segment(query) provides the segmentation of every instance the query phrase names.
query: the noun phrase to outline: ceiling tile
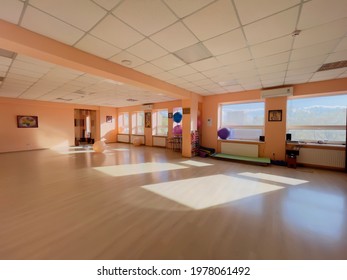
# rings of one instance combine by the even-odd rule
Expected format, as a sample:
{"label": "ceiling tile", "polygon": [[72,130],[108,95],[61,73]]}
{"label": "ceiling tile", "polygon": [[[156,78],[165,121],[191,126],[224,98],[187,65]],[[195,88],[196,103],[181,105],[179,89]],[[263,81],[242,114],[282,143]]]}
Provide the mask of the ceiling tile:
{"label": "ceiling tile", "polygon": [[232,52],[222,55],[216,57],[218,61],[219,61],[223,64],[226,65],[238,63],[243,61],[247,61],[251,59],[252,58],[248,49],[249,48],[245,48],[240,50]]}
{"label": "ceiling tile", "polygon": [[157,66],[166,71],[179,67],[183,65],[185,63],[175,56],[171,54],[169,54],[165,56],[152,61],[150,62],[153,64]]}
{"label": "ceiling tile", "polygon": [[281,79],[283,80],[285,78],[286,74],[286,72],[284,71],[280,72],[276,72],[264,74],[261,74],[260,77],[261,80],[266,80]]}
{"label": "ceiling tile", "polygon": [[297,61],[293,61],[289,62],[288,69],[289,70],[304,68],[308,67],[309,66],[316,66],[317,64],[318,68],[317,69],[323,64],[327,57],[327,55],[322,55],[324,56],[318,56],[306,59],[299,60]]}
{"label": "ceiling tile", "polygon": [[262,75],[263,74],[273,73],[278,72],[284,71],[286,70],[288,65],[287,63],[282,63],[284,64],[279,64],[271,66],[266,67],[258,68],[258,73]]}
{"label": "ceiling tile", "polygon": [[283,1],[273,0],[257,0],[255,5],[254,0],[234,0],[241,21],[243,25],[247,24],[260,19],[289,8],[294,6],[300,4],[301,0],[287,0]]}
{"label": "ceiling tile", "polygon": [[11,67],[9,71],[9,73],[13,73],[14,74],[26,76],[34,78],[41,78],[44,74],[42,73],[34,72],[30,70],[21,69],[19,68]]}
{"label": "ceiling tile", "polygon": [[239,85],[234,85],[236,86],[223,87],[226,91],[227,92],[239,92],[244,91],[244,88],[243,87]]}
{"label": "ceiling tile", "polygon": [[310,80],[310,82],[325,80],[338,78],[339,76],[347,70],[347,68],[342,68],[338,69],[324,71],[316,72],[312,77]]}
{"label": "ceiling tile", "polygon": [[307,58],[331,53],[337,45],[340,40],[338,39],[334,39],[336,40],[333,40],[317,44],[302,48],[296,49],[293,50],[291,56],[291,60],[298,60]]}
{"label": "ceiling tile", "polygon": [[208,39],[226,32],[239,27],[237,16],[230,0],[220,0],[208,6],[189,16],[183,20],[187,27],[202,41]]}
{"label": "ceiling tile", "polygon": [[[0,72],[5,74],[1,74],[0,77],[4,77],[5,76],[7,71],[8,71],[9,67],[9,66],[4,65],[0,65]],[[1,86],[1,82],[0,84]]]}
{"label": "ceiling tile", "polygon": [[24,75],[17,74],[13,73],[9,72],[11,73],[8,73],[7,78],[11,78],[20,80],[25,81],[32,82],[32,83],[36,82],[39,78],[32,77]]}
{"label": "ceiling tile", "polygon": [[314,66],[309,66],[300,68],[292,69],[288,69],[286,77],[294,77],[300,75],[311,74],[311,75],[317,71],[318,69],[317,65],[312,65]]}
{"label": "ceiling tile", "polygon": [[154,41],[161,46],[171,52],[175,52],[176,51],[192,45],[198,42],[197,38],[180,22],[179,22],[161,31],[150,37]]}
{"label": "ceiling tile", "polygon": [[126,23],[146,36],[149,36],[154,33],[168,26],[173,23],[177,20],[176,16],[168,9],[166,5],[159,0],[144,0],[140,1],[125,1],[120,4],[113,12],[113,14]]}
{"label": "ceiling tile", "polygon": [[144,38],[142,35],[111,15],[109,15],[99,23],[96,27],[92,29],[90,33],[95,36],[109,43],[122,49],[127,48],[136,43],[140,41]]}
{"label": "ceiling tile", "polygon": [[295,49],[316,44],[345,36],[347,28],[347,18],[339,20],[326,24],[315,27],[310,29],[304,30],[299,35],[295,37],[294,47]]}
{"label": "ceiling tile", "polygon": [[299,6],[291,9],[248,25],[244,27],[245,34],[247,39],[248,43],[252,45],[280,37],[290,34],[294,31],[299,11]]}
{"label": "ceiling tile", "polygon": [[75,47],[84,51],[95,55],[104,58],[109,58],[113,56],[121,51],[120,49],[101,40],[95,37],[88,34],[82,38],[76,45],[75,43]]}
{"label": "ceiling tile", "polygon": [[272,80],[265,80],[261,82],[264,89],[265,88],[277,86],[280,86],[284,85],[284,79],[276,79]]}
{"label": "ceiling tile", "polygon": [[137,56],[146,61],[149,61],[163,56],[167,54],[167,51],[162,48],[149,39],[146,39],[142,41],[131,47],[127,49],[128,52],[133,54]]}
{"label": "ceiling tile", "polygon": [[174,0],[164,0],[167,5],[172,9],[177,16],[181,18],[186,16],[192,13],[214,1],[215,0],[206,0],[192,1],[178,0],[180,1]]}
{"label": "ceiling tile", "polygon": [[232,74],[233,72],[233,74],[242,72],[247,71],[251,72],[252,71],[256,71],[256,70],[255,66],[254,61],[245,61],[245,62],[234,64],[227,67]]}
{"label": "ceiling tile", "polygon": [[188,75],[187,75],[182,78],[186,79],[188,81],[192,82],[204,79],[206,79],[206,77],[200,73],[196,73]]}
{"label": "ceiling tile", "polygon": [[178,77],[173,78],[175,79],[170,79],[167,81],[171,84],[173,84],[179,86],[183,85],[187,83],[187,81],[182,78]]}
{"label": "ceiling tile", "polygon": [[40,66],[40,68],[43,68],[52,69],[56,67],[56,65],[51,63],[40,60],[33,58],[29,57],[19,54],[18,53],[15,60],[18,61],[26,62],[32,64],[37,65],[35,66]]}
{"label": "ceiling tile", "polygon": [[152,76],[161,80],[165,81],[176,78],[176,76],[168,72],[160,72],[162,73],[153,74]]}
{"label": "ceiling tile", "polygon": [[[228,73],[228,68],[224,66],[216,69],[206,70],[208,71],[202,71],[203,74],[207,77],[212,78],[219,77],[223,77],[225,76],[227,80],[229,76],[230,78],[230,73]],[[218,79],[217,81],[223,81]]]}
{"label": "ceiling tile", "polygon": [[[121,64],[130,68],[133,68],[145,63],[145,61],[125,51],[122,52],[110,58],[110,61],[117,62],[115,63]],[[125,65],[123,62],[126,61],[130,61],[130,65]]]}
{"label": "ceiling tile", "polygon": [[24,15],[21,25],[22,26],[30,30],[46,36],[64,43],[69,45],[73,45],[77,40],[81,38],[84,33],[78,29],[61,21],[38,10],[29,6],[28,6]]}
{"label": "ceiling tile", "polygon": [[333,21],[342,18],[346,17],[347,5],[346,0],[328,0],[330,1],[322,0],[316,0],[314,1],[308,1],[305,3],[303,5],[300,18],[298,25],[298,29],[306,29],[315,26]]}
{"label": "ceiling tile", "polygon": [[91,1],[79,0],[58,0],[60,1],[52,0],[30,0],[30,5],[34,6],[42,11],[46,12],[63,21],[81,29],[85,31],[89,30],[100,20],[106,15],[106,11],[101,8],[97,5]]}
{"label": "ceiling tile", "polygon": [[285,80],[285,84],[294,84],[307,83],[309,81],[313,74],[304,74],[306,75],[302,75],[290,77],[286,77]]}
{"label": "ceiling tile", "polygon": [[120,0],[93,0],[93,1],[101,6],[107,10],[111,10],[122,1]]}
{"label": "ceiling tile", "polygon": [[292,41],[293,40],[292,36],[288,36],[281,38],[255,45],[250,47],[252,53],[254,58],[258,58],[273,55],[280,53],[285,52],[291,49]]}
{"label": "ceiling tile", "polygon": [[193,68],[199,71],[204,71],[220,67],[224,66],[215,58],[213,57],[206,59],[192,63],[189,65]]}
{"label": "ceiling tile", "polygon": [[210,51],[213,55],[219,55],[227,53],[245,47],[247,44],[241,29],[237,29],[232,31],[231,31],[216,37],[208,40],[204,42],[203,43]]}
{"label": "ceiling tile", "polygon": [[256,62],[257,67],[264,67],[279,64],[284,63],[289,61],[290,53],[290,51],[286,52],[285,52],[274,55],[264,57],[255,59],[255,64]]}
{"label": "ceiling tile", "polygon": [[6,66],[10,66],[11,62],[12,64],[12,60],[11,58],[3,57],[0,56],[0,65]]}
{"label": "ceiling tile", "polygon": [[343,37],[345,38],[342,38],[340,42],[337,47],[336,47],[334,51],[339,51],[346,50],[347,48],[347,37]]}
{"label": "ceiling tile", "polygon": [[144,73],[148,75],[152,75],[155,74],[160,73],[163,71],[160,68],[150,63],[146,63],[134,68],[136,70]]}
{"label": "ceiling tile", "polygon": [[25,4],[17,0],[1,0],[0,18],[6,21],[16,24],[18,24],[22,11],[24,5]]}
{"label": "ceiling tile", "polygon": [[330,54],[327,58],[324,63],[326,63],[342,61],[346,60],[347,62],[347,50],[343,50],[345,51],[341,51]]}
{"label": "ceiling tile", "polygon": [[169,71],[171,73],[179,77],[180,77],[191,74],[196,73],[197,71],[188,65],[184,65],[184,66],[179,67]]}

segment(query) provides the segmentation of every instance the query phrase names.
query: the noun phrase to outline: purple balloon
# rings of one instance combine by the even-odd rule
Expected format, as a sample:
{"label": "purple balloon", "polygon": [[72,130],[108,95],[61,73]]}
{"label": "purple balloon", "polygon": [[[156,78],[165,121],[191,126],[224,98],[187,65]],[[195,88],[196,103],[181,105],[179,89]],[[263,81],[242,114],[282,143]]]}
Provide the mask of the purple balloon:
{"label": "purple balloon", "polygon": [[182,129],[181,125],[176,125],[173,129],[173,134],[176,135],[182,135]]}
{"label": "purple balloon", "polygon": [[218,130],[218,136],[222,139],[226,139],[228,138],[230,134],[230,130],[227,128],[222,128]]}

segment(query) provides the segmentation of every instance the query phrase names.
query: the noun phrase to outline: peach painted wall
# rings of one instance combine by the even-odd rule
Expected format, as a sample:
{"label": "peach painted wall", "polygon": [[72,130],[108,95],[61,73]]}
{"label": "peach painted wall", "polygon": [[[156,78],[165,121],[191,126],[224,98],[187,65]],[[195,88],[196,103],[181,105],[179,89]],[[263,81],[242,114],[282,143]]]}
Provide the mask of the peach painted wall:
{"label": "peach painted wall", "polygon": [[[220,103],[237,102],[256,101],[260,100],[260,91],[245,91],[245,92],[225,94],[210,96],[205,96],[203,100],[202,109],[202,125],[201,123],[202,131],[202,138],[201,145],[207,147],[217,149],[217,141],[218,121],[218,108]],[[209,118],[211,121],[211,126],[208,125]]]}
{"label": "peach painted wall", "polygon": [[[285,145],[286,123],[286,109],[287,97],[279,97],[275,98],[269,98],[265,99],[265,143],[260,145],[260,156],[265,156],[272,159],[281,160],[285,160]],[[201,144],[207,147],[214,148],[218,151],[220,151],[220,144],[217,139],[218,123],[218,107],[221,103],[244,102],[261,101],[260,96],[260,90],[255,90],[251,91],[248,91],[210,96],[205,96],[202,107],[202,139]],[[347,78],[331,80],[326,81],[294,85],[294,96],[319,95],[326,94],[347,93]],[[282,122],[268,122],[268,110],[282,110]],[[210,127],[207,122],[210,118],[212,122]]]}
{"label": "peach painted wall", "polygon": [[[106,142],[107,143],[112,143],[117,142],[117,110],[116,108],[108,107],[100,107],[100,139]],[[106,116],[112,116],[112,122],[108,123],[107,121],[106,123]]]}
{"label": "peach painted wall", "polygon": [[[264,152],[263,156],[269,158],[273,160],[285,160],[285,150],[286,142],[285,138],[286,130],[286,111],[287,97],[277,97],[275,98],[267,98],[265,101],[265,139]],[[268,114],[269,110],[282,110],[282,121],[268,121]]]}
{"label": "peach painted wall", "polygon": [[[38,149],[53,148],[63,146],[67,147],[75,145],[74,114],[74,109],[96,110],[96,119],[95,140],[99,140],[101,133],[109,142],[116,138],[114,129],[116,122],[105,125],[99,125],[102,120],[106,121],[106,115],[113,115],[116,121],[117,109],[113,108],[83,105],[36,101],[0,97],[0,152],[6,152]],[[31,115],[38,116],[39,128],[17,128],[16,115]]]}
{"label": "peach painted wall", "polygon": [[[59,104],[58,103],[38,102],[4,98],[0,98],[0,152],[16,151],[49,148],[74,145],[74,111],[73,107]],[[18,115],[31,115],[38,116],[38,128],[17,128],[16,117]]]}

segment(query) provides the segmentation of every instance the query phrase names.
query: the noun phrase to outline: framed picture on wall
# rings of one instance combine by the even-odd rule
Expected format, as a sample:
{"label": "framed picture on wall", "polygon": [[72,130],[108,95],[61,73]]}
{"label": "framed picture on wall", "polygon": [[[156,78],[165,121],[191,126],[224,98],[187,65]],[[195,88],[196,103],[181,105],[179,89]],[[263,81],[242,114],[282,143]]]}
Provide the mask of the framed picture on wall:
{"label": "framed picture on wall", "polygon": [[38,116],[23,116],[19,115],[18,117],[17,115],[17,127],[20,128],[38,128]]}
{"label": "framed picture on wall", "polygon": [[268,115],[268,121],[282,121],[282,110],[269,110]]}
{"label": "framed picture on wall", "polygon": [[145,112],[145,128],[151,128],[151,112]]}
{"label": "framed picture on wall", "polygon": [[106,123],[112,123],[112,116],[106,116]]}

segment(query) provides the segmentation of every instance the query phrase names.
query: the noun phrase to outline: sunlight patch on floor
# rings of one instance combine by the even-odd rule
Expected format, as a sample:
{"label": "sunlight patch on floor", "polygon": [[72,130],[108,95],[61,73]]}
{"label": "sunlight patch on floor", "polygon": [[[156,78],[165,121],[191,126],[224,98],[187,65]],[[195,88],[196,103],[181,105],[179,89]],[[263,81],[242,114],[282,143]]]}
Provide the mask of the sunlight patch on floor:
{"label": "sunlight patch on floor", "polygon": [[230,176],[219,174],[220,175],[215,175],[161,183],[142,186],[142,188],[161,196],[196,210],[203,209],[219,205],[248,197],[282,189],[282,187],[266,183],[253,181],[255,180],[242,179]]}
{"label": "sunlight patch on floor", "polygon": [[185,164],[198,167],[212,166],[213,164],[206,163],[197,161],[189,160],[184,161],[180,162],[180,164]]}
{"label": "sunlight patch on floor", "polygon": [[158,172],[174,170],[189,168],[187,167],[171,163],[157,162],[148,162],[146,163],[132,164],[128,164],[111,166],[107,166],[97,167],[93,168],[93,169],[101,172],[107,175],[115,177],[133,175],[148,173],[154,172]]}
{"label": "sunlight patch on floor", "polygon": [[266,180],[289,185],[298,185],[306,183],[308,183],[308,181],[289,177],[274,175],[263,173],[256,173],[244,172],[242,173],[238,173],[238,175],[254,178],[259,179]]}
{"label": "sunlight patch on floor", "polygon": [[63,147],[51,149],[52,150],[60,154],[74,154],[89,153],[93,153],[94,151],[92,148],[92,146],[77,146],[75,147]]}

